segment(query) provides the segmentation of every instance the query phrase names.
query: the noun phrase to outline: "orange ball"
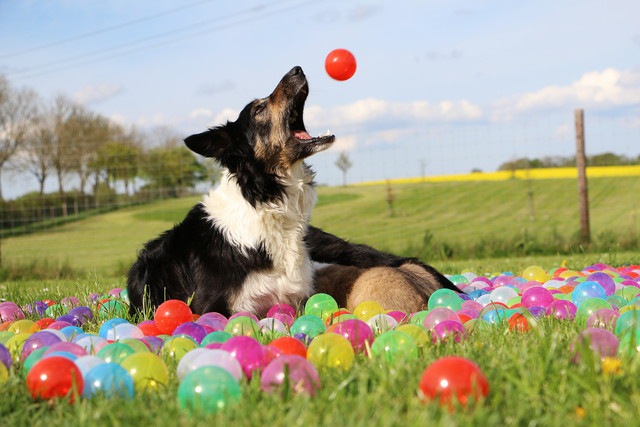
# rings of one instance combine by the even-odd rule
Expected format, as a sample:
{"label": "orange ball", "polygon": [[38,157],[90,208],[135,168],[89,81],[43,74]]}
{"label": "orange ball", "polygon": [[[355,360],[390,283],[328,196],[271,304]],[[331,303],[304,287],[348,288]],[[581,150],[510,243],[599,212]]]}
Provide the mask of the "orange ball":
{"label": "orange ball", "polygon": [[171,335],[176,328],[183,323],[192,321],[193,317],[193,314],[189,306],[184,301],[173,299],[171,300],[167,300],[158,307],[154,315],[154,320],[157,327],[163,334]]}

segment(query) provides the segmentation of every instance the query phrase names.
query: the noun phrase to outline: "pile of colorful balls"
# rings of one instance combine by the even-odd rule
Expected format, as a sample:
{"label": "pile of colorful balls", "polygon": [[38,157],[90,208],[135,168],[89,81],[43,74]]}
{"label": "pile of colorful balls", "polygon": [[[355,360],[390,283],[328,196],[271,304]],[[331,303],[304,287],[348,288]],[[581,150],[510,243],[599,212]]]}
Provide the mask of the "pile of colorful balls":
{"label": "pile of colorful balls", "polygon": [[[580,348],[586,348],[609,366],[615,366],[620,357],[634,356],[640,349],[640,266],[615,267],[598,263],[578,271],[560,268],[547,271],[537,266],[529,266],[519,275],[504,273],[479,276],[469,272],[448,277],[464,292],[460,294],[444,289],[436,291],[429,300],[428,309],[417,313],[386,311],[376,302],[363,302],[350,312],[340,308],[331,296],[322,293],[312,296],[300,312],[283,303],[272,307],[265,318],[260,319],[249,313],[237,313],[228,318],[218,313],[194,315],[186,303],[175,300],[166,301],[155,311],[153,319],[134,324],[126,320],[127,290],[113,289],[104,298],[92,294],[85,305],[75,297],[66,297],[58,303],[50,300],[36,301],[21,307],[12,302],[0,302],[0,384],[7,381],[8,375],[21,375],[34,399],[89,399],[96,395],[130,397],[168,386],[173,375],[178,379],[177,399],[181,407],[188,411],[217,412],[242,400],[242,382],[259,380],[261,389],[268,393],[288,391],[314,396],[321,386],[319,371],[328,370],[349,371],[357,358],[374,360],[380,363],[419,360],[420,350],[435,342],[466,340],[475,328],[499,325],[517,333],[535,328],[541,317],[548,316],[567,321],[578,321],[585,326],[578,338],[573,357],[580,358]],[[422,400],[450,404],[454,399],[463,404],[486,397],[489,392],[488,380],[475,362],[461,357],[449,356],[437,360],[425,368],[417,392]]]}

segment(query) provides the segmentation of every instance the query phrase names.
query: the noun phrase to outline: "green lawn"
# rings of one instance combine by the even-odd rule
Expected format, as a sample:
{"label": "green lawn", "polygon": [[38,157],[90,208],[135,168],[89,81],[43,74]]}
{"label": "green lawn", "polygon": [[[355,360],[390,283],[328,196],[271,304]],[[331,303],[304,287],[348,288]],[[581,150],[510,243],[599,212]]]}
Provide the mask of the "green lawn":
{"label": "green lawn", "polygon": [[[419,250],[426,234],[432,235],[433,246],[453,248],[455,265],[467,259],[498,257],[509,258],[517,255],[514,249],[536,244],[538,249],[562,247],[562,243],[576,236],[579,226],[576,183],[572,180],[547,180],[529,181],[514,180],[501,182],[433,183],[397,185],[392,187],[394,198],[394,214],[390,214],[386,202],[387,190],[386,186],[319,187],[319,201],[311,219],[313,224],[355,242],[366,243],[378,248],[412,256],[419,256],[435,265],[453,264],[435,253]],[[122,277],[144,243],[181,220],[200,197],[160,201],[149,205],[132,207],[93,217],[35,234],[2,239],[2,265],[27,265],[36,262],[51,266],[64,265],[81,272],[80,279],[95,274],[110,277]],[[591,230],[599,251],[614,254],[626,251],[637,251],[640,226],[637,197],[640,192],[640,178],[590,179]],[[503,246],[504,250],[492,254],[493,248]],[[568,253],[580,254],[579,250],[571,249]],[[546,249],[547,256],[555,254]]]}

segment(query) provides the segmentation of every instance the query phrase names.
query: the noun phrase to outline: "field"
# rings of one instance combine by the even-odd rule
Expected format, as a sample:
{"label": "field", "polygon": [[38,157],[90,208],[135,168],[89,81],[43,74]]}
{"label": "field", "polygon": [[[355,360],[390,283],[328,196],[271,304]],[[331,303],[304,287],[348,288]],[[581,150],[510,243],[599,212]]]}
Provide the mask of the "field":
{"label": "field", "polygon": [[[640,403],[640,360],[635,353],[621,355],[605,362],[587,352],[579,363],[572,361],[572,346],[585,326],[585,319],[567,320],[544,317],[528,332],[511,331],[506,321],[469,328],[469,336],[458,343],[451,340],[421,345],[418,358],[388,362],[358,354],[354,367],[345,372],[331,369],[321,371],[321,387],[316,396],[268,394],[260,390],[258,381],[241,381],[241,402],[216,414],[192,414],[180,408],[177,397],[176,361],[167,360],[171,375],[168,384],[130,398],[84,398],[71,405],[65,402],[36,402],[28,395],[22,366],[13,367],[5,384],[0,376],[0,424],[4,426],[117,426],[121,425],[348,426],[469,426],[636,425]],[[596,249],[568,247],[569,251],[536,253],[536,246],[555,245],[560,248],[572,240],[577,230],[576,188],[574,180],[424,183],[392,185],[393,213],[387,208],[387,185],[321,189],[312,223],[347,238],[402,254],[430,254],[428,261],[450,275],[470,271],[480,275],[495,275],[507,270],[519,275],[527,265],[541,265],[546,271],[563,266],[577,270],[600,261],[615,266],[640,263],[640,255],[635,244],[639,222],[634,194],[640,194],[640,179],[626,178],[590,180],[591,218]],[[44,271],[64,264],[71,273],[67,279],[8,280],[0,284],[0,298],[22,305],[47,298],[58,301],[70,295],[85,301],[91,292],[103,293],[124,285],[123,275],[141,244],[178,221],[198,198],[158,202],[150,206],[130,208],[79,221],[46,232],[2,240],[3,263],[16,266],[47,259]],[[445,355],[460,355],[477,363],[489,381],[489,397],[472,406],[450,410],[435,403],[422,403],[417,392],[421,374],[430,363]],[[531,250],[525,256],[494,256],[519,241]],[[86,332],[97,332],[102,322],[94,321],[83,327]],[[266,333],[258,338],[267,344],[274,336]],[[515,246],[514,255],[524,253]],[[458,251],[446,256],[444,250]]]}
{"label": "field", "polygon": [[[638,249],[640,217],[634,195],[640,194],[640,180],[636,177],[590,179],[590,201],[593,248],[584,248],[575,243],[579,227],[576,182],[568,179],[522,180],[396,184],[390,186],[394,199],[392,212],[386,202],[389,190],[386,185],[320,188],[318,203],[312,218],[313,224],[352,241],[370,244],[375,247],[409,256],[417,256],[442,268],[452,265],[451,273],[456,273],[459,268],[480,267],[492,258],[511,258],[532,255],[579,254],[588,251],[615,255]],[[76,277],[122,277],[143,243],[179,221],[200,197],[155,202],[151,205],[133,207],[93,217],[35,234],[5,239],[1,242],[3,266],[13,267],[40,265],[45,269],[73,270]],[[482,259],[480,264],[472,261],[466,265],[464,261]]]}

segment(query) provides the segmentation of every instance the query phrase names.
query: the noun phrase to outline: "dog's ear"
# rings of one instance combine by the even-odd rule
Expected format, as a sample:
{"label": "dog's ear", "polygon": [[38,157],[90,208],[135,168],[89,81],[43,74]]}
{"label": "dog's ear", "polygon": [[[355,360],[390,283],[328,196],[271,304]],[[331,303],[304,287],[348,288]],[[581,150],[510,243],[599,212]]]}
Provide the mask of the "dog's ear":
{"label": "dog's ear", "polygon": [[194,152],[205,157],[212,157],[218,159],[224,156],[225,151],[232,145],[232,139],[225,126],[220,126],[199,134],[192,135],[186,138],[184,141],[187,147]]}

